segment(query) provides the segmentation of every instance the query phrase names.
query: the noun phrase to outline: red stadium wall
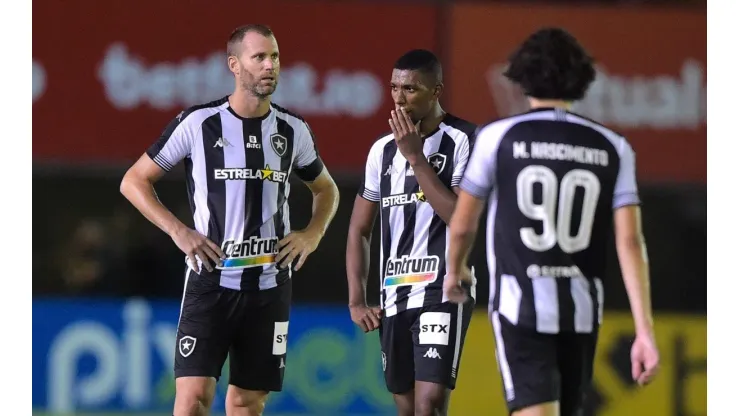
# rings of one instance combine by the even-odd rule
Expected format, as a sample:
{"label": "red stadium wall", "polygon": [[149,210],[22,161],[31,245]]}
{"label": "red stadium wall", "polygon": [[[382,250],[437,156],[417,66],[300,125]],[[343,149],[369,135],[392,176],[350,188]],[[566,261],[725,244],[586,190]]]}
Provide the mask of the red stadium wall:
{"label": "red stadium wall", "polygon": [[450,109],[480,123],[521,110],[522,96],[500,75],[508,56],[529,33],[543,26],[562,26],[577,37],[599,62],[600,74],[585,100],[579,104],[578,110],[624,134],[636,150],[639,181],[706,183],[706,12],[694,9],[643,7],[525,6],[506,4],[486,5],[462,3],[453,7],[449,23],[450,34],[446,46],[447,103]]}
{"label": "red stadium wall", "polygon": [[[706,12],[697,9],[650,7],[518,6],[507,3],[432,5],[380,2],[282,1],[244,6],[244,13],[233,13],[234,7],[196,7],[206,0],[192,0],[187,7],[174,7],[168,2],[148,1],[145,11],[120,2],[51,1],[33,9],[34,116],[33,161],[124,166],[134,161],[183,107],[226,96],[233,88],[233,79],[225,65],[224,47],[229,31],[244,22],[261,21],[274,27],[281,49],[283,70],[274,101],[303,115],[310,122],[327,165],[336,172],[360,173],[371,142],[387,129],[388,110],[393,106],[386,86],[394,60],[409,48],[428,48],[440,54],[446,67],[443,102],[447,110],[481,123],[522,109],[522,96],[499,76],[508,55],[529,32],[546,25],[560,25],[573,32],[599,61],[601,75],[577,110],[624,133],[636,149],[640,182],[705,184],[706,180]],[[223,4],[242,4],[231,0]]]}
{"label": "red stadium wall", "polygon": [[[224,1],[217,7],[204,0],[192,1],[185,7],[162,1],[146,2],[146,8],[132,7],[129,2],[45,1],[43,7],[33,7],[34,104],[33,109],[33,159],[67,162],[129,163],[138,158],[182,108],[221,97],[233,91],[233,78],[226,66],[224,49],[230,31],[247,21],[269,24],[276,33],[282,56],[282,76],[274,101],[303,115],[309,122],[316,136],[321,153],[328,166],[342,170],[356,170],[363,165],[371,143],[388,128],[387,118],[392,105],[386,86],[395,59],[410,48],[435,49],[437,9],[431,5],[408,5],[384,3],[272,1],[268,3]],[[242,12],[234,13],[240,3],[244,5]]]}

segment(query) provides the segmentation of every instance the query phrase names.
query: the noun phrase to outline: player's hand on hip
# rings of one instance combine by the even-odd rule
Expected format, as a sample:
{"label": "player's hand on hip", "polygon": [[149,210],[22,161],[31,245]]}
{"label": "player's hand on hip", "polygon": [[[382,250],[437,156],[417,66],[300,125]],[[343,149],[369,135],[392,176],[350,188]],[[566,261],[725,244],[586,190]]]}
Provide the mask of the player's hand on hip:
{"label": "player's hand on hip", "polygon": [[382,311],[380,307],[370,307],[366,305],[350,305],[349,307],[352,321],[362,329],[366,333],[378,329],[380,325],[380,320],[382,316]]}
{"label": "player's hand on hip", "polygon": [[209,271],[213,271],[212,261],[214,266],[218,265],[225,257],[221,249],[214,243],[206,237],[194,230],[189,228],[183,228],[176,231],[172,234],[172,238],[178,248],[186,254],[189,260],[191,266],[197,273],[201,273],[198,264],[198,259],[202,262],[203,266]]}
{"label": "player's hand on hip", "polygon": [[471,282],[472,278],[471,272],[469,268],[465,267],[460,271],[459,275],[449,274],[446,276],[443,284],[443,291],[451,303],[465,303],[468,299],[468,294],[462,286],[461,282]]}
{"label": "player's hand on hip", "polygon": [[278,264],[280,268],[287,268],[298,256],[299,260],[294,269],[299,270],[302,266],[309,255],[315,251],[321,239],[321,234],[308,230],[303,230],[299,231],[293,231],[277,243],[278,253],[275,260]]}
{"label": "player's hand on hip", "polygon": [[658,373],[660,360],[659,353],[654,336],[648,335],[638,335],[633,344],[631,351],[632,377],[640,386],[644,386],[650,383]]}
{"label": "player's hand on hip", "polygon": [[398,108],[391,111],[391,119],[388,120],[393,133],[397,147],[406,160],[412,165],[418,162],[418,160],[424,158],[423,149],[423,143],[417,127],[414,124],[407,113],[402,109]]}

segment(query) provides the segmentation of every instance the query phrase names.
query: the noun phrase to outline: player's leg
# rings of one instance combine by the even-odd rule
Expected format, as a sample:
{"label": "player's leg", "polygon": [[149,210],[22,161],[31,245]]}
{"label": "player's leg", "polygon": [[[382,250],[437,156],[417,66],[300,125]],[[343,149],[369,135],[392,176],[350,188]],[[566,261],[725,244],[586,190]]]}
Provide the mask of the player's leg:
{"label": "player's leg", "polygon": [[227,416],[259,416],[263,414],[269,392],[282,390],[284,374],[287,361],[287,345],[291,297],[292,299],[292,282],[289,278],[284,284],[274,288],[257,292],[243,294],[241,325],[237,330],[230,352],[230,377],[226,400],[226,408]]}
{"label": "player's leg", "polygon": [[387,388],[393,395],[397,410],[399,416],[414,416],[414,378],[413,343],[411,329],[411,324],[415,315],[415,310],[408,310],[392,316],[383,316],[379,330],[381,344],[382,364]]}
{"label": "player's leg", "polygon": [[184,291],[178,328],[174,367],[176,394],[174,408],[174,416],[200,416],[209,414],[215,391],[215,387],[227,355],[230,333],[228,329],[229,305],[238,293],[218,286],[218,282],[211,282],[189,270]]}
{"label": "player's leg", "polygon": [[557,416],[559,412],[559,401],[561,389],[561,380],[557,357],[557,339],[555,335],[541,334],[532,329],[517,327],[497,312],[493,312],[492,317],[496,348],[496,356],[504,390],[504,394],[510,414],[517,416]]}
{"label": "player's leg", "polygon": [[415,408],[417,416],[436,415],[446,415],[451,391],[455,388],[465,337],[475,302],[471,299],[464,304],[443,303],[422,308],[412,328],[414,341],[415,379]]}
{"label": "player's leg", "polygon": [[579,416],[585,413],[585,404],[592,381],[593,371],[593,363],[595,355],[598,333],[592,334],[562,334],[558,356],[560,368],[562,388],[560,406],[560,416]]}

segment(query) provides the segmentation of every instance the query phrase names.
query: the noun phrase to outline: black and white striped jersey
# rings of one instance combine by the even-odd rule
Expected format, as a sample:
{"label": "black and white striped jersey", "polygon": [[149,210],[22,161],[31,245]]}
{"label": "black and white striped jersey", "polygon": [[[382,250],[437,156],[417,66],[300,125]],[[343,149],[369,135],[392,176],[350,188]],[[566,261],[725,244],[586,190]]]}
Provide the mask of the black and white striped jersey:
{"label": "black and white striped jersey", "polygon": [[561,109],[537,109],[526,113],[496,121],[481,128],[460,189],[489,202],[486,231],[487,253],[491,284],[490,308],[516,325],[533,328],[542,333],[576,332],[589,333],[598,328],[603,314],[603,287],[601,279],[606,271],[607,246],[613,221],[613,210],[620,207],[640,203],[636,184],[634,151],[625,138],[597,123]]}
{"label": "black and white striped jersey", "polygon": [[[376,141],[369,152],[364,178],[359,193],[363,198],[380,204],[380,273],[381,301],[386,316],[392,316],[405,310],[441,303],[447,301],[441,288],[446,271],[446,256],[449,237],[447,224],[435,213],[419,186],[412,168],[397,148],[393,134],[388,134]],[[443,183],[450,189],[459,185],[467,164],[476,126],[447,113],[438,129],[424,138],[423,151],[428,161]]]}
{"label": "black and white striped jersey", "polygon": [[237,115],[229,105],[228,96],[214,102],[189,108],[178,115],[166,128],[161,136],[146,152],[152,160],[167,172],[184,159],[188,195],[196,230],[220,246],[227,257],[212,273],[201,267],[201,275],[214,278],[224,287],[239,290],[265,290],[284,283],[291,275],[291,268],[278,269],[275,261],[276,243],[290,232],[288,197],[290,192],[289,177],[293,171],[303,180],[312,181],[324,170],[310,128],[302,118],[274,104],[265,116],[258,118],[244,118]]}

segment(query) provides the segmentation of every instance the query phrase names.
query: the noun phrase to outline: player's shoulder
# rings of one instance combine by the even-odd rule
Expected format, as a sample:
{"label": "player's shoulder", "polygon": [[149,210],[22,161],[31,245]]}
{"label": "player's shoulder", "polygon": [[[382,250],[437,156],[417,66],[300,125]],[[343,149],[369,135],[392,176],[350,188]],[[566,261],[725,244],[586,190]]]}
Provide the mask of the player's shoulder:
{"label": "player's shoulder", "polygon": [[625,135],[597,121],[575,112],[569,111],[568,114],[568,121],[582,125],[596,132],[605,139],[609,141],[619,154],[628,149],[632,151],[632,147]]}
{"label": "player's shoulder", "polygon": [[304,133],[307,132],[313,138],[313,132],[310,127],[308,122],[298,113],[292,110],[286,108],[275,103],[270,104],[272,110],[276,113],[277,117],[283,119],[290,125],[294,128],[303,129]]}
{"label": "player's shoulder", "polygon": [[189,124],[202,122],[204,118],[217,113],[227,106],[228,106],[228,96],[205,103],[193,105],[183,110],[176,116],[174,121],[180,124]]}
{"label": "player's shoulder", "polygon": [[206,103],[194,105],[187,108],[178,113],[167,125],[161,135],[168,138],[174,134],[178,134],[183,137],[192,136],[201,126],[204,121],[209,117],[218,113],[228,106],[228,96]]}
{"label": "player's shoulder", "polygon": [[371,153],[378,152],[382,151],[385,147],[390,145],[390,143],[394,142],[394,136],[392,132],[388,131],[381,134],[374,140],[370,150]]}
{"label": "player's shoulder", "polygon": [[448,134],[452,133],[451,136],[464,137],[472,140],[474,137],[478,127],[475,123],[469,121],[449,113],[447,113],[443,119],[442,122],[446,129]]}
{"label": "player's shoulder", "polygon": [[529,111],[527,112],[519,113],[501,117],[495,118],[480,124],[477,131],[477,134],[505,133],[513,127],[520,124],[532,121],[553,119],[552,115],[548,113],[540,111]]}
{"label": "player's shoulder", "polygon": [[278,116],[285,119],[289,121],[294,121],[301,124],[308,126],[308,124],[304,117],[303,117],[298,113],[292,110],[288,109],[273,102],[270,105],[272,110],[276,112]]}

